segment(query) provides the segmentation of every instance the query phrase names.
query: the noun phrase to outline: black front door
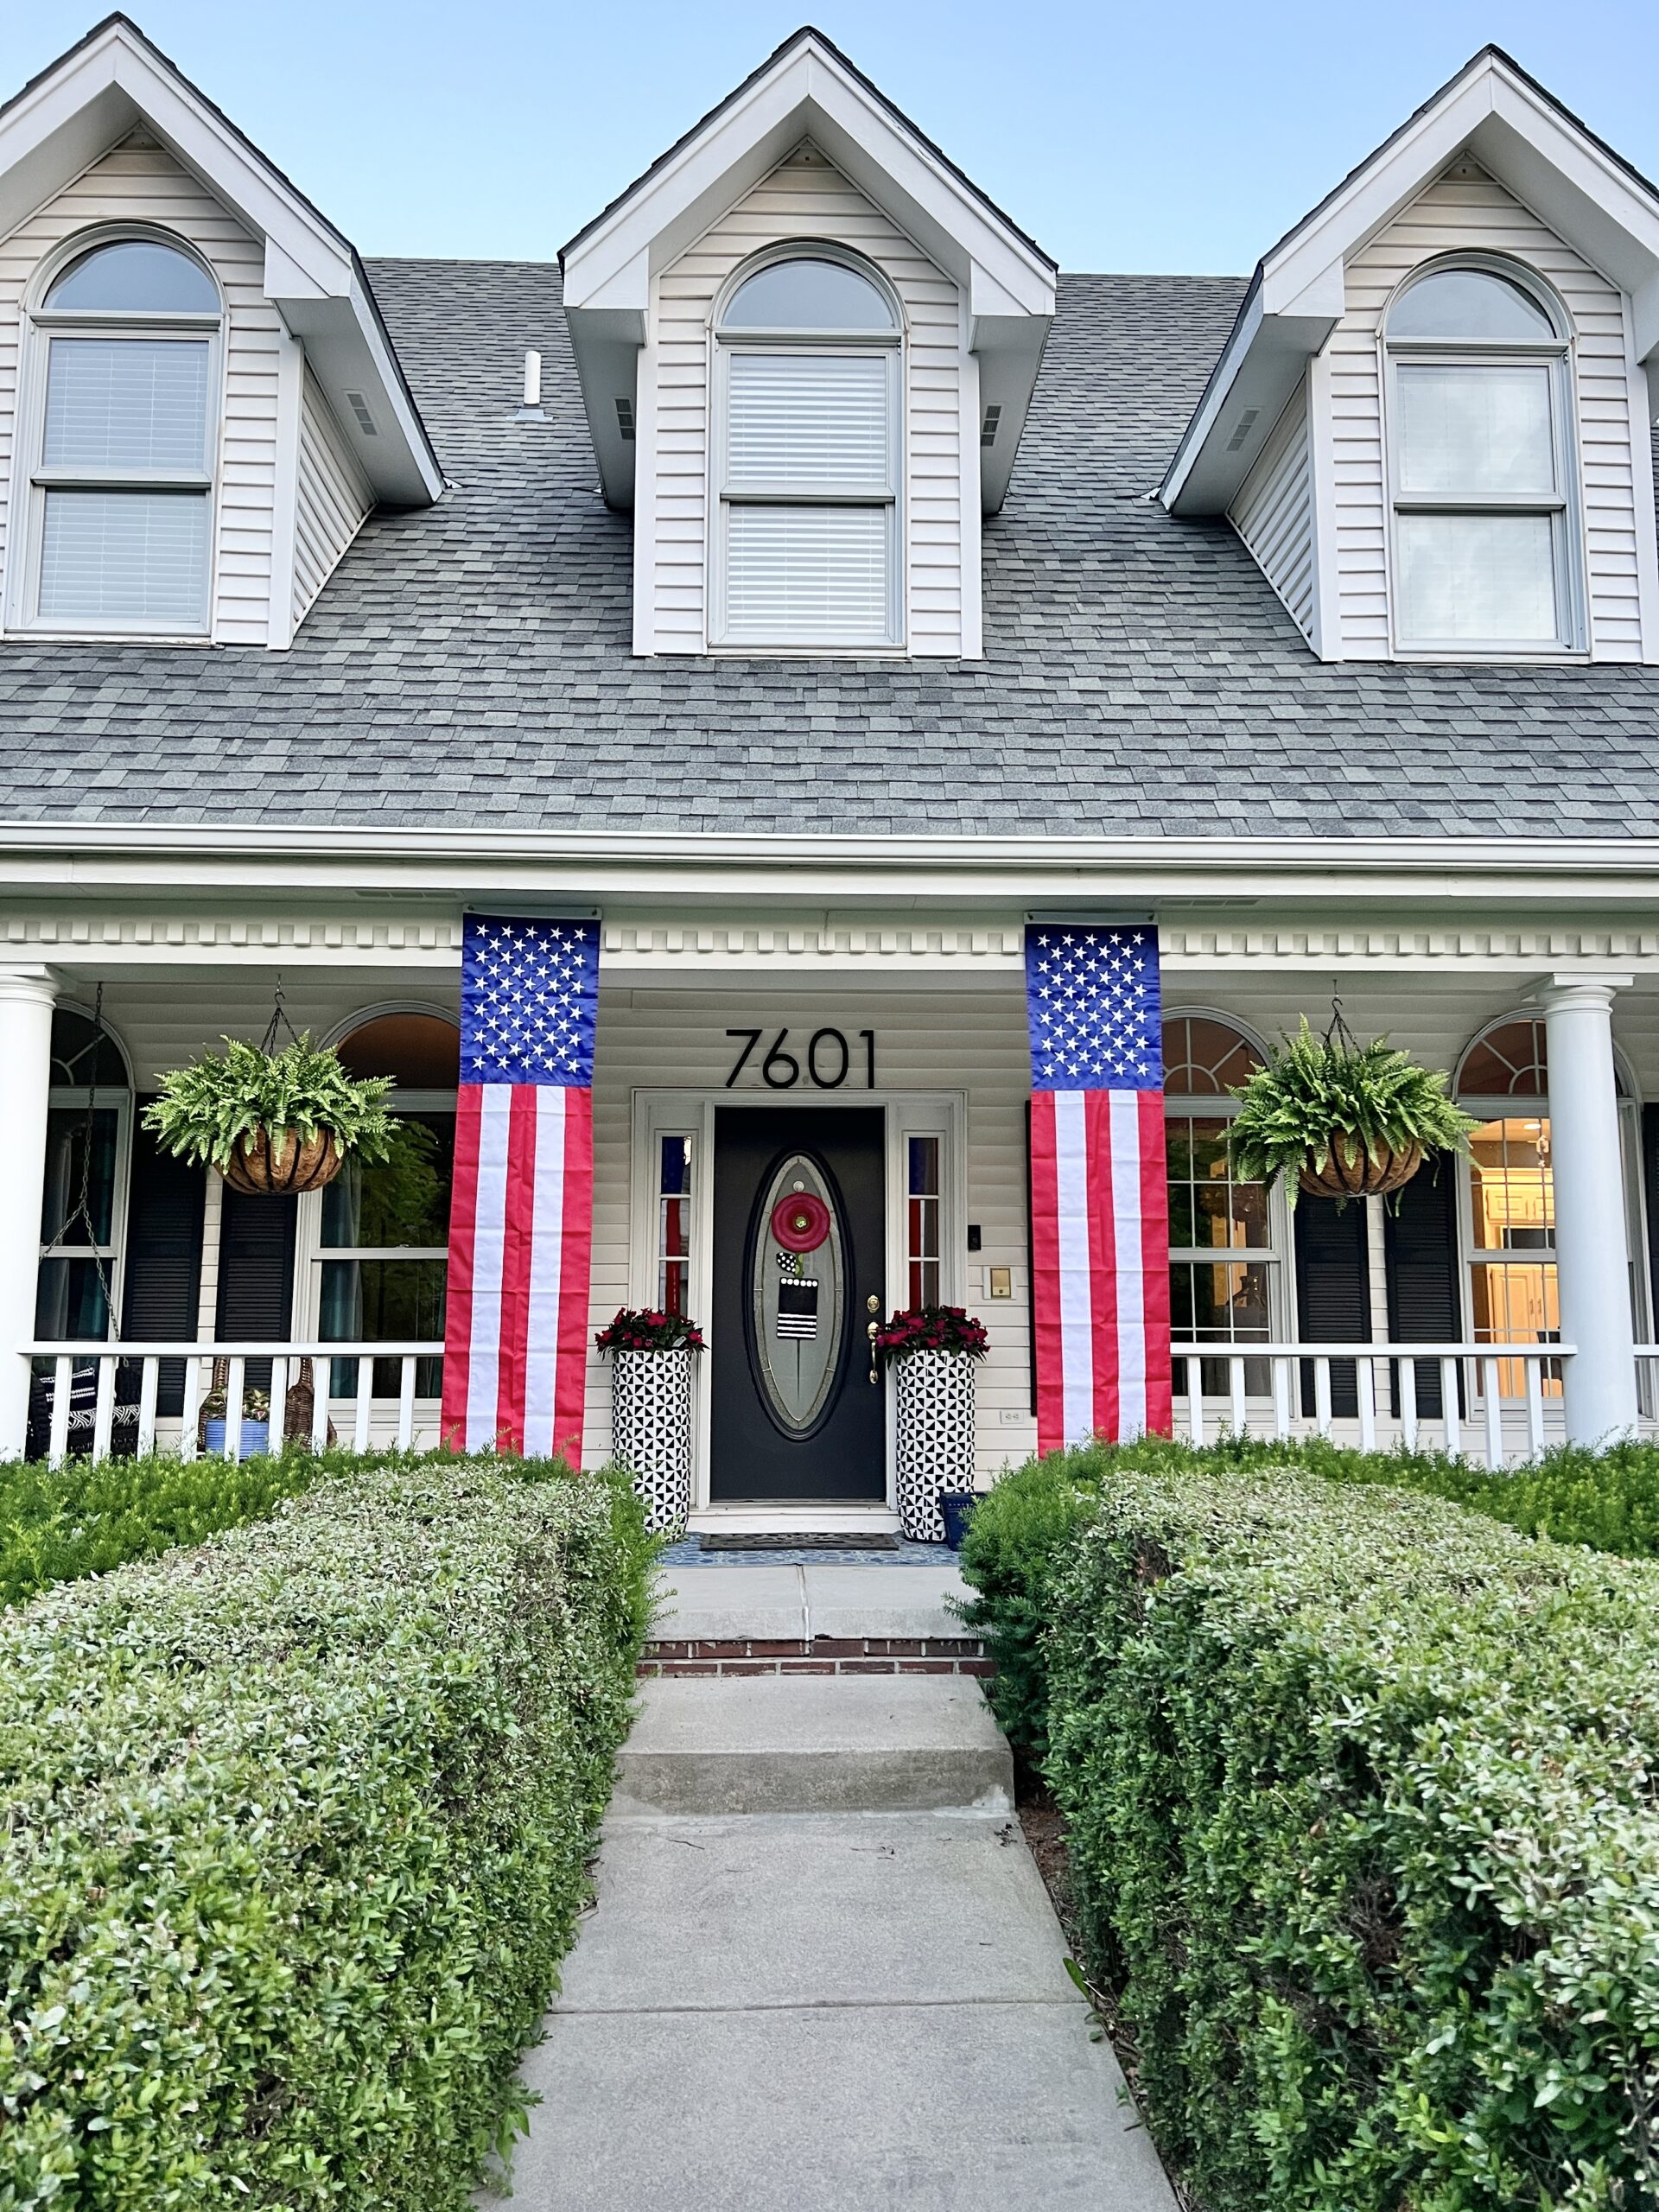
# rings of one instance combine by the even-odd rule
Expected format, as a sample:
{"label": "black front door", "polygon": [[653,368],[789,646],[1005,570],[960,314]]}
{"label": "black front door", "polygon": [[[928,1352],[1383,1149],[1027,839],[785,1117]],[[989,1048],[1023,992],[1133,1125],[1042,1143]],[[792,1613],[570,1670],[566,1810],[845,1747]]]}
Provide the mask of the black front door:
{"label": "black front door", "polygon": [[710,1497],[716,1502],[880,1501],[885,1496],[884,1389],[871,1384],[868,1323],[882,1311],[885,1237],[884,1120],[880,1109],[730,1109],[717,1110],[715,1151],[714,1289],[709,1351],[712,1421]]}

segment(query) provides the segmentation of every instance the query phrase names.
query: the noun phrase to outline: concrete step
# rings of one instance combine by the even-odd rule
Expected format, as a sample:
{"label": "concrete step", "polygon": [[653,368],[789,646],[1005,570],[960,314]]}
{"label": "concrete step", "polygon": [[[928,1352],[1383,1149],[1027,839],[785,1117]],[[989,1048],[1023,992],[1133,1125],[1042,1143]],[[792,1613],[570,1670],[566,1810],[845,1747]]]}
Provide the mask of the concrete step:
{"label": "concrete step", "polygon": [[959,1676],[768,1676],[659,1678],[642,1685],[640,1714],[620,1757],[613,1817],[646,1811],[715,1815],[860,1811],[906,1812],[960,1808],[1004,1809],[1014,1802],[1010,1751],[972,1678]]}

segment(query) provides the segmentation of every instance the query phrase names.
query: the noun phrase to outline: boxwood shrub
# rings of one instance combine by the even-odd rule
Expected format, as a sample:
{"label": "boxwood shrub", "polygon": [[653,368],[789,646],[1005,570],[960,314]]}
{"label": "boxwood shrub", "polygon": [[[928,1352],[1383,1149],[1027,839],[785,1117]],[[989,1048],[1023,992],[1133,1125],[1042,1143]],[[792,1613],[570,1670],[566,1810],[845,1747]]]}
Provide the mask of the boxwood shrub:
{"label": "boxwood shrub", "polygon": [[1211,2212],[1586,2212],[1659,2202],[1659,1570],[1529,1539],[1440,1501],[1300,1475],[1120,1468],[1075,1525],[1046,1580],[1048,1773],[1065,1815],[1085,1942],[1096,1974],[1114,1986],[1153,2128]]}
{"label": "boxwood shrub", "polygon": [[510,2137],[518,2110],[514,2065],[550,1995],[584,1896],[584,1872],[627,1717],[652,1549],[626,1488],[594,1476],[528,1482],[500,1468],[456,1462],[322,1482],[261,1523],[47,1593],[0,1618],[0,1952],[6,1999],[0,2042],[0,2207],[130,2212],[163,2207],[325,2207],[435,2212],[466,2205],[483,2156]]}
{"label": "boxwood shrub", "polygon": [[1154,1438],[1123,1446],[1092,1445],[1028,1461],[1007,1475],[978,1503],[963,1548],[963,1572],[976,1592],[965,1617],[984,1638],[999,1669],[990,1692],[999,1719],[1016,1743],[1040,1756],[1046,1738],[1045,1626],[1048,1587],[1071,1534],[1090,1516],[1095,1495],[1125,1473],[1160,1470],[1202,1476],[1256,1470],[1268,1482],[1289,1468],[1346,1484],[1409,1488],[1474,1509],[1525,1532],[1633,1557],[1659,1558],[1659,1446],[1630,1442],[1600,1452],[1557,1446],[1535,1464],[1500,1471],[1440,1452],[1359,1452],[1317,1438],[1288,1444],[1229,1435],[1204,1448]]}

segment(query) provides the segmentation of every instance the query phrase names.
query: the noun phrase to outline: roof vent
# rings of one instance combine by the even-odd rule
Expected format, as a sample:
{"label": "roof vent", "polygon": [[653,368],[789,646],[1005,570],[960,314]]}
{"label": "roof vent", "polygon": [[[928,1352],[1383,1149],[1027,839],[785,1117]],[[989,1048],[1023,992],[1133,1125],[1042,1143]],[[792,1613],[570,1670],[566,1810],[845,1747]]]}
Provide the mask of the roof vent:
{"label": "roof vent", "polygon": [[995,442],[1002,410],[1001,404],[993,404],[987,406],[982,423],[981,441],[982,448],[989,448]]}
{"label": "roof vent", "polygon": [[1249,409],[1243,414],[1232,435],[1227,442],[1226,452],[1236,453],[1245,444],[1259,417],[1260,409]]}
{"label": "roof vent", "polygon": [[377,429],[364,394],[357,391],[347,391],[345,395],[361,432],[365,437],[378,436]]}
{"label": "roof vent", "polygon": [[634,442],[636,434],[633,403],[630,397],[619,397],[614,400],[620,436],[625,442]]}
{"label": "roof vent", "polygon": [[541,385],[542,357],[538,351],[531,349],[524,352],[523,398],[514,418],[520,421],[539,421],[546,419],[541,403]]}

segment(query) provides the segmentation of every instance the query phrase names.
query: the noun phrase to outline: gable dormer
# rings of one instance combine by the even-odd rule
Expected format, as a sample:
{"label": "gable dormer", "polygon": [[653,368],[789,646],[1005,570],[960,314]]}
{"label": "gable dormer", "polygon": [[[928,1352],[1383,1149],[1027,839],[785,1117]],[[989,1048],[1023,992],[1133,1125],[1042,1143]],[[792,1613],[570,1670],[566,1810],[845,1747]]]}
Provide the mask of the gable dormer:
{"label": "gable dormer", "polygon": [[0,356],[16,359],[16,376],[0,382],[0,634],[16,638],[143,639],[283,647],[373,507],[429,504],[442,480],[353,249],[124,18],[112,17],[0,110]]}
{"label": "gable dormer", "polygon": [[1487,48],[1263,259],[1162,489],[1173,512],[1228,516],[1313,646],[1323,659],[1659,661],[1659,594],[1647,360],[1659,343],[1659,196],[1504,56]]}
{"label": "gable dormer", "polygon": [[606,499],[633,513],[635,652],[979,656],[981,520],[1005,495],[1054,305],[1055,267],[817,32],[802,30],[563,251],[564,304]]}

